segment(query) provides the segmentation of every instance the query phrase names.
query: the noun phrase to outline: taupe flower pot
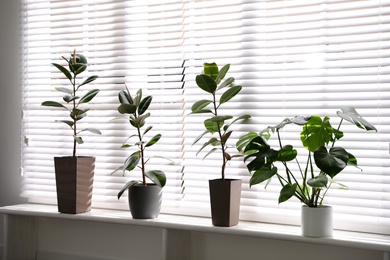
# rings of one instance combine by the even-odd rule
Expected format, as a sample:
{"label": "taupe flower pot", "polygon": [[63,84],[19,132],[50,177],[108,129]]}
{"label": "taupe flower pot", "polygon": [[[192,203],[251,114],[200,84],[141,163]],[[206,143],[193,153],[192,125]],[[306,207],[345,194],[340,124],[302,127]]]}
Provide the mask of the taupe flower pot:
{"label": "taupe flower pot", "polygon": [[316,208],[303,205],[301,212],[301,228],[303,236],[312,237],[331,237],[333,232],[333,214],[332,207],[328,206],[324,206]]}
{"label": "taupe flower pot", "polygon": [[162,198],[162,188],[154,184],[147,184],[147,187],[140,183],[129,187],[128,192],[128,198],[130,211],[134,219],[152,219],[157,218],[161,208]]}
{"label": "taupe flower pot", "polygon": [[238,224],[239,218],[240,205],[241,193],[242,180],[238,179],[215,179],[213,180],[209,180],[210,199],[211,207],[212,225],[217,226],[230,227]]}
{"label": "taupe flower pot", "polygon": [[67,157],[54,157],[57,194],[58,211],[62,213],[68,213],[72,214],[83,213],[90,211],[91,207],[95,161],[95,157],[74,157],[71,156]]}

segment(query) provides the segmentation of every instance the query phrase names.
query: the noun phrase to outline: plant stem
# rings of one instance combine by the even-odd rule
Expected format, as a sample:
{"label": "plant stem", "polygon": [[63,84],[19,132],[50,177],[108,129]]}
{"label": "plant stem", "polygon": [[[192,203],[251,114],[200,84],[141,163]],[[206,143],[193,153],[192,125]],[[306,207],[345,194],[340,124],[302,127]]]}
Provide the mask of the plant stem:
{"label": "plant stem", "polygon": [[[77,131],[77,117],[74,113],[76,106],[76,101],[77,100],[73,99],[73,111],[70,113],[73,113],[73,132],[74,130],[73,137],[74,135],[73,142],[73,157],[76,157],[76,149],[77,141],[76,143]],[[76,76],[77,76],[75,72],[73,72],[73,83],[72,81],[73,89],[73,95],[75,98],[76,94]]]}
{"label": "plant stem", "polygon": [[[217,124],[218,128],[218,132],[220,140],[222,153],[222,161],[221,174],[222,180],[225,180],[225,171],[227,160],[225,156],[225,153],[226,149],[225,144],[222,139],[223,136],[221,131],[221,127],[219,123],[219,121]],[[216,100],[215,93],[213,93],[213,97],[214,115],[217,116],[218,114],[217,109],[218,111],[218,109],[216,105]]]}
{"label": "plant stem", "polygon": [[143,186],[146,186],[145,168],[144,153],[144,148],[142,140],[142,136],[140,131],[140,127],[138,125],[137,127],[138,135],[140,143],[141,160],[141,166],[142,176],[142,180]]}

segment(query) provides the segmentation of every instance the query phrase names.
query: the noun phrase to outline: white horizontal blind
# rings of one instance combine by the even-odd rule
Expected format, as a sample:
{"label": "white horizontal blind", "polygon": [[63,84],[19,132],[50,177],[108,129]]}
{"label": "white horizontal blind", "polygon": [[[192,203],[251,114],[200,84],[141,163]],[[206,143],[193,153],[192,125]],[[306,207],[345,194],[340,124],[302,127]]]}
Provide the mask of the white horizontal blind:
{"label": "white horizontal blind", "polygon": [[[235,126],[231,144],[248,131],[259,131],[269,125],[275,125],[285,118],[300,114],[334,115],[340,106],[354,106],[360,114],[377,127],[379,133],[364,133],[347,124],[342,129],[346,134],[342,145],[355,155],[362,170],[349,168],[335,178],[347,185],[349,190],[331,189],[327,202],[335,207],[335,228],[390,234],[390,177],[388,170],[389,121],[387,120],[390,103],[389,70],[389,0],[358,1],[264,1],[238,0],[216,1],[183,0],[125,1],[103,0],[66,1],[24,0],[25,83],[23,94],[24,110],[23,131],[26,141],[23,150],[24,183],[23,194],[33,202],[55,203],[54,171],[52,157],[71,153],[70,135],[65,126],[52,121],[68,115],[40,105],[44,100],[59,100],[62,96],[53,90],[55,86],[69,83],[50,63],[59,62],[62,55],[67,56],[75,48],[86,56],[90,64],[87,74],[101,77],[85,89],[98,88],[102,90],[93,101],[87,118],[81,120],[101,130],[102,136],[88,135],[84,137],[86,143],[78,146],[79,155],[93,155],[97,157],[93,201],[93,207],[128,209],[126,199],[117,200],[116,193],[126,181],[140,177],[140,172],[109,175],[132,151],[119,148],[131,131],[128,122],[119,119],[117,94],[127,84],[133,93],[142,87],[145,95],[152,95],[151,116],[147,122],[154,127],[151,134],[162,133],[163,139],[149,150],[149,155],[164,155],[175,161],[175,165],[162,165],[169,181],[164,189],[163,212],[209,216],[208,180],[220,177],[220,156],[214,154],[202,160],[204,153],[195,156],[199,146],[191,143],[203,131],[202,116],[189,114],[192,103],[208,95],[196,86],[194,79],[201,72],[203,63],[215,61],[220,67],[228,63],[232,65],[229,72],[244,89],[241,93],[222,107],[221,113],[236,116],[248,113],[253,117],[249,124]],[[294,200],[278,205],[277,200],[281,187],[272,181],[265,192],[263,185],[249,188],[249,175],[241,160],[233,160],[227,168],[227,178],[243,178],[241,219],[253,221],[298,224],[300,203]],[[295,138],[301,129],[289,127],[283,134],[286,143]],[[150,161],[150,167],[159,165],[162,161]]]}
{"label": "white horizontal blind", "polygon": [[181,199],[181,144],[182,100],[181,96],[182,80],[180,32],[181,20],[179,3],[173,1],[162,9],[158,1],[103,1],[25,1],[25,28],[24,32],[25,52],[24,60],[25,80],[23,95],[24,112],[23,129],[26,143],[23,148],[24,194],[32,202],[56,203],[53,157],[71,155],[72,149],[72,134],[66,125],[53,122],[59,119],[66,119],[69,115],[61,110],[40,106],[44,100],[61,101],[62,95],[53,88],[69,83],[59,71],[49,64],[53,62],[66,65],[61,56],[69,57],[74,48],[87,57],[89,65],[86,73],[81,74],[85,78],[90,75],[99,75],[98,79],[91,84],[81,87],[85,91],[95,88],[100,89],[100,93],[86,106],[91,108],[87,117],[80,121],[80,128],[87,125],[101,130],[102,135],[87,134],[83,135],[85,143],[78,146],[78,155],[87,155],[96,156],[95,180],[93,194],[93,207],[128,209],[126,195],[118,202],[117,193],[126,182],[133,179],[140,180],[142,175],[138,170],[128,173],[123,177],[120,171],[110,175],[134,150],[120,148],[129,135],[136,133],[127,120],[116,111],[119,104],[117,95],[127,84],[133,96],[142,87],[144,97],[151,94],[153,98],[150,108],[151,117],[146,120],[146,126],[154,126],[148,135],[162,134],[160,141],[146,150],[146,157],[163,155],[176,162],[174,166],[152,158],[148,164],[148,169],[162,169],[168,178],[164,191],[164,206],[171,206]]}
{"label": "white horizontal blind", "polygon": [[[315,114],[332,116],[332,124],[338,124],[336,112],[341,106],[353,106],[365,118],[377,127],[379,133],[364,133],[353,126],[346,124],[341,129],[347,135],[339,144],[356,156],[361,170],[349,167],[334,179],[348,186],[350,190],[331,189],[325,202],[335,207],[335,228],[386,233],[390,233],[390,177],[388,169],[389,163],[389,128],[388,113],[390,105],[389,94],[389,20],[390,1],[188,1],[185,7],[185,35],[186,83],[185,87],[186,115],[190,112],[191,105],[198,100],[206,98],[208,94],[197,87],[193,79],[201,72],[203,62],[215,61],[221,66],[231,63],[230,74],[243,89],[241,93],[224,106],[221,113],[235,115],[250,113],[253,117],[250,124],[237,127],[232,136],[233,141],[247,131],[260,131],[266,127],[278,124],[286,117]],[[249,176],[242,163],[236,161],[230,165],[228,177],[243,178],[243,189],[241,203],[241,219],[265,222],[299,224],[300,203],[294,199],[278,205],[278,198],[281,187],[275,179],[264,191],[264,184],[249,188]],[[202,144],[191,146],[192,142],[203,130],[201,122],[205,119],[195,115],[185,117],[185,152],[184,184],[186,192],[183,204],[192,209],[197,208],[207,214],[208,206],[203,203],[208,200],[207,180],[220,174],[218,155],[200,162],[202,156],[195,155]],[[300,127],[287,126],[282,135],[285,143],[298,146]],[[271,143],[275,144],[275,137]]]}

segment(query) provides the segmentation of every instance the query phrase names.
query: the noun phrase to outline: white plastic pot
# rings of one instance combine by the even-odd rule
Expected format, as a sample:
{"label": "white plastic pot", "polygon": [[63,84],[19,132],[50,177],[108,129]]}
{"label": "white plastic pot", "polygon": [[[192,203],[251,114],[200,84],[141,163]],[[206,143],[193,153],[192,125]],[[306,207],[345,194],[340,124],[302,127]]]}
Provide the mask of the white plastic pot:
{"label": "white plastic pot", "polygon": [[316,208],[310,207],[303,205],[301,212],[301,225],[302,235],[308,237],[331,237],[333,233],[333,212],[332,207],[328,206],[323,206]]}

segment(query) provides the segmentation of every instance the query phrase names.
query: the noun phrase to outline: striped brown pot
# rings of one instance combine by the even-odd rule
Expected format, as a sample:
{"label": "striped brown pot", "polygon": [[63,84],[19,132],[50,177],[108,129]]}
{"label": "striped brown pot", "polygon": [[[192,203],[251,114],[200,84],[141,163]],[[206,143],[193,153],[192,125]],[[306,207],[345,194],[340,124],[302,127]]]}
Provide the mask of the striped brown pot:
{"label": "striped brown pot", "polygon": [[57,194],[58,211],[62,213],[68,213],[72,214],[83,213],[90,211],[91,207],[95,161],[95,157],[74,157],[71,156],[67,157],[54,157]]}
{"label": "striped brown pot", "polygon": [[210,199],[211,207],[212,225],[217,226],[230,227],[238,224],[239,220],[240,202],[241,196],[241,192],[242,180],[238,179],[216,179],[212,180],[209,180]]}

